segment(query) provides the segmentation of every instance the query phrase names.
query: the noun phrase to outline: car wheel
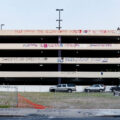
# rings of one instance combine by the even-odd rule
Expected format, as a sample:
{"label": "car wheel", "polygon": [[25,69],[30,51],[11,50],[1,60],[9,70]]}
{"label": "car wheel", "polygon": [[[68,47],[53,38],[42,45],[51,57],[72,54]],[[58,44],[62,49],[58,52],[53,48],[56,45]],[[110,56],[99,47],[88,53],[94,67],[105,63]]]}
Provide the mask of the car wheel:
{"label": "car wheel", "polygon": [[50,92],[55,92],[55,89],[51,89]]}
{"label": "car wheel", "polygon": [[100,92],[103,92],[103,90],[100,90]]}
{"label": "car wheel", "polygon": [[114,93],[116,90],[113,90]]}
{"label": "car wheel", "polygon": [[70,89],[68,89],[68,93],[72,93],[72,90]]}
{"label": "car wheel", "polygon": [[115,96],[115,92],[113,92],[114,97]]}
{"label": "car wheel", "polygon": [[90,91],[88,88],[87,92],[89,93]]}

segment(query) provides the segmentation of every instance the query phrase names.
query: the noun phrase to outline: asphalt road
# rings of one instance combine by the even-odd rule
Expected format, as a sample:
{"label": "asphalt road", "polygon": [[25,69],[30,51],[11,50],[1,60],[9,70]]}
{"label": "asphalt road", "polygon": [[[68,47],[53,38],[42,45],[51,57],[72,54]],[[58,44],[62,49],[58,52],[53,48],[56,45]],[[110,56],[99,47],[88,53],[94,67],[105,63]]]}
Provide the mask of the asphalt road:
{"label": "asphalt road", "polygon": [[38,116],[34,117],[36,116],[30,117],[32,116],[28,117],[0,117],[0,120],[120,120],[120,117],[97,117],[83,118],[46,118],[42,117],[44,118]]}

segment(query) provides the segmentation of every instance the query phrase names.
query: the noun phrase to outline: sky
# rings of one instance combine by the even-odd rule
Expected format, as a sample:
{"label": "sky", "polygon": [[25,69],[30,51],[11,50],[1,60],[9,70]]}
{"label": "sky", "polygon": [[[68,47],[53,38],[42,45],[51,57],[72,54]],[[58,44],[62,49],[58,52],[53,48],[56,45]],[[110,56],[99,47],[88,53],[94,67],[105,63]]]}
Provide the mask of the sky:
{"label": "sky", "polygon": [[112,30],[116,30],[119,25],[120,27],[120,0],[0,0],[0,24],[4,24],[6,25],[2,28],[5,30],[16,29],[31,29],[36,30],[40,29],[44,30],[49,29],[55,30],[58,25],[59,24],[55,21],[58,17],[58,13],[56,10],[57,8],[64,9],[64,10],[61,14],[61,19],[62,17],[63,21],[61,24],[63,30],[78,30],[82,29],[87,30],[85,29],[100,30],[105,30],[107,29]]}

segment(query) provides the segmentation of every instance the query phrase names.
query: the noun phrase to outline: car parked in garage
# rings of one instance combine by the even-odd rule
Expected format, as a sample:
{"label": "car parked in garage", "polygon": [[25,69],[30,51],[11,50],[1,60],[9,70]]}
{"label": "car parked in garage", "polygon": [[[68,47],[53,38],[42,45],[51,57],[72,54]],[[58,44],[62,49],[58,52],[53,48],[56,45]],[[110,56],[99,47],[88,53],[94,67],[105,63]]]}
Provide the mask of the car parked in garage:
{"label": "car parked in garage", "polygon": [[120,91],[120,86],[113,86],[115,87],[111,87],[110,89],[112,92],[116,91]]}
{"label": "car parked in garage", "polygon": [[95,84],[89,87],[85,88],[85,92],[104,92],[105,90],[105,86],[101,84]]}
{"label": "car parked in garage", "polygon": [[76,86],[73,84],[58,84],[58,85],[54,87],[50,87],[49,91],[52,92],[67,92],[72,93],[70,92],[76,91]]}

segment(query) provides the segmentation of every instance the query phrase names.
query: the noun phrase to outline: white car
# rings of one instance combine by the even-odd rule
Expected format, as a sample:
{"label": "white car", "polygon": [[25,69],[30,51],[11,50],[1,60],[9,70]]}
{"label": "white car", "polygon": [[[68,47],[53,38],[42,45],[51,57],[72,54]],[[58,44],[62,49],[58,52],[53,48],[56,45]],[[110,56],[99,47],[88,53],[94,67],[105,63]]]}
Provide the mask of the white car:
{"label": "white car", "polygon": [[52,87],[48,90],[51,92],[67,92],[72,93],[70,92],[76,91],[76,86],[73,84],[59,84],[55,87]]}
{"label": "white car", "polygon": [[104,85],[100,84],[95,84],[89,87],[85,88],[85,92],[104,92],[105,90],[105,89]]}

